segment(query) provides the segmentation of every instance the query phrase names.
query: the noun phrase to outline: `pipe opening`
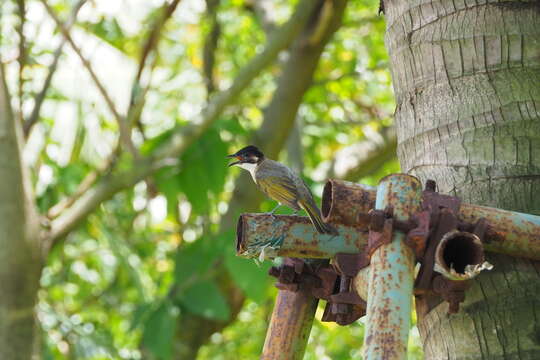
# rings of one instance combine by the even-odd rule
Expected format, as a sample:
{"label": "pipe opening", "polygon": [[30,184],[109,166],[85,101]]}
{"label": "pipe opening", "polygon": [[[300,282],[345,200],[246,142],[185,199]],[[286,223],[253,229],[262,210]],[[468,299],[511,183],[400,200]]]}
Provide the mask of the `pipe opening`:
{"label": "pipe opening", "polygon": [[329,215],[332,209],[333,191],[333,183],[330,179],[325,185],[323,191],[321,209],[324,222],[325,221],[327,221]]}
{"label": "pipe opening", "polygon": [[437,253],[437,261],[448,271],[452,269],[459,274],[466,274],[467,266],[470,265],[480,265],[484,260],[483,247],[478,237],[471,233],[456,231],[445,235],[441,241]]}
{"label": "pipe opening", "polygon": [[241,253],[242,249],[243,231],[243,223],[244,223],[243,219],[243,215],[240,215],[237,222],[236,237],[236,248],[237,254]]}

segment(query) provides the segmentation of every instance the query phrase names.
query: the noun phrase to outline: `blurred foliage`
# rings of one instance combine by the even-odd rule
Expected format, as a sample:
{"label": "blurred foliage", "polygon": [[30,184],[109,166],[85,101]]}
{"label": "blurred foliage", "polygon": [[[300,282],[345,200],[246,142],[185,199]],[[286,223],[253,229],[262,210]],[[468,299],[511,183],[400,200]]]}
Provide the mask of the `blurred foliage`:
{"label": "blurred foliage", "polygon": [[[225,155],[246,144],[252,131],[259,127],[279,73],[279,63],[264,72],[176,162],[105,203],[49,255],[42,275],[38,306],[44,359],[138,359],[146,355],[156,359],[172,359],[176,331],[191,331],[177,328],[183,313],[194,313],[209,319],[226,320],[233,315],[222,290],[211,275],[221,261],[249,299],[234,322],[223,331],[212,335],[209,343],[201,348],[199,359],[255,359],[260,354],[276,291],[266,273],[270,263],[257,267],[253,262],[235,257],[232,232],[218,233],[219,217],[226,212],[237,170],[228,170]],[[319,197],[327,170],[338,150],[362,141],[390,125],[394,105],[384,41],[384,19],[377,15],[378,0],[350,1],[344,23],[323,54],[312,86],[306,93],[299,114],[305,178]],[[118,126],[72,49],[66,45],[38,122],[28,138],[25,151],[40,211],[45,215],[54,204],[75,194],[80,183],[92,172],[106,170],[117,142]],[[173,128],[187,124],[207,101],[202,71],[202,45],[209,31],[203,0],[184,0],[164,29],[152,69],[141,80],[148,90],[140,125],[132,138],[143,154],[148,154],[170,136]],[[125,109],[142,45],[157,17],[163,1],[125,0],[93,0],[84,6],[72,33],[120,109]],[[28,1],[25,33],[29,60],[20,79],[16,60],[18,37],[13,27],[18,22],[15,0],[0,3],[2,18],[0,49],[11,89],[23,84],[22,115],[27,117],[31,111],[35,94],[39,92],[61,37],[39,1]],[[222,30],[216,55],[215,77],[218,89],[226,89],[249,58],[260,50],[267,38],[255,14],[246,7],[247,0],[221,0],[217,13]],[[361,320],[347,328],[315,321],[305,359],[339,359],[360,358],[364,328]],[[380,177],[400,169],[396,159],[383,164],[377,172],[357,181],[375,185]],[[296,1],[281,0],[271,3],[278,24],[286,21]],[[65,20],[76,0],[50,0],[51,6]],[[410,358],[422,358],[417,335],[410,345]],[[274,203],[265,200],[260,210],[270,209]],[[131,166],[120,157],[115,166]]]}

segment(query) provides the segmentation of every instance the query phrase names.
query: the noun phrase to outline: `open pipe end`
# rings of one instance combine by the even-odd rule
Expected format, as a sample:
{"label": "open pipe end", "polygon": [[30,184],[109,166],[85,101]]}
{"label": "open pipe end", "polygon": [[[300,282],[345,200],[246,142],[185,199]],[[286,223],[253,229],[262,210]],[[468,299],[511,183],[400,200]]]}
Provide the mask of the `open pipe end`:
{"label": "open pipe end", "polygon": [[330,213],[332,212],[333,186],[333,180],[328,180],[324,187],[322,198],[321,210],[324,222],[328,221],[330,217]]}
{"label": "open pipe end", "polygon": [[341,180],[329,179],[325,185],[323,192],[321,210],[324,222],[335,224],[340,224],[348,226],[365,227],[365,223],[359,223],[359,216],[364,216],[375,206],[375,188],[370,187],[365,185],[357,184]]}
{"label": "open pipe end", "polygon": [[435,271],[452,280],[466,280],[471,279],[478,275],[483,270],[490,270],[493,266],[484,260],[484,251],[482,242],[475,234],[467,232],[453,231],[444,235],[436,250],[435,257]]}
{"label": "open pipe end", "polygon": [[244,214],[240,215],[237,222],[236,235],[236,249],[237,255],[239,255],[245,252],[244,241],[244,233],[243,229],[244,225]]}

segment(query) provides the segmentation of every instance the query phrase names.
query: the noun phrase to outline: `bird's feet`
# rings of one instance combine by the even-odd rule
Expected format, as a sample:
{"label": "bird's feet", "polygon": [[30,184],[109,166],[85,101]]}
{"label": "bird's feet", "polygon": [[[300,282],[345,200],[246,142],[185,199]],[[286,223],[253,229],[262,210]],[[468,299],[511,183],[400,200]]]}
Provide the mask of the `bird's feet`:
{"label": "bird's feet", "polygon": [[271,216],[274,220],[275,218],[275,213],[280,206],[281,208],[281,204],[278,204],[276,207],[269,212],[263,213],[263,214]]}

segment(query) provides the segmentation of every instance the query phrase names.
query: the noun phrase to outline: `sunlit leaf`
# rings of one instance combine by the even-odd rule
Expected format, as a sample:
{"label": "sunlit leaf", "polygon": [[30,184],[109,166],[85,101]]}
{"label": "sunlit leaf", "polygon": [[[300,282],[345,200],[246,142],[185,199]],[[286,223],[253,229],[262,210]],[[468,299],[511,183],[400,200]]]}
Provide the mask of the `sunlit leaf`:
{"label": "sunlit leaf", "polygon": [[145,325],[142,339],[142,343],[145,348],[152,352],[154,356],[161,360],[166,360],[172,358],[172,341],[175,333],[178,314],[178,311],[170,301],[163,301],[148,318]]}
{"label": "sunlit leaf", "polygon": [[186,289],[177,294],[177,298],[180,304],[190,312],[207,318],[225,321],[230,317],[230,308],[224,296],[214,282],[206,280],[204,280],[194,284]]}
{"label": "sunlit leaf", "polygon": [[222,244],[218,241],[213,241],[215,238],[204,238],[187,245],[178,250],[175,260],[175,282],[181,285],[188,281],[192,282],[200,275],[205,273],[215,261],[222,251]]}
{"label": "sunlit leaf", "polygon": [[245,292],[248,297],[259,303],[260,303],[266,299],[268,287],[272,282],[272,278],[268,274],[268,269],[272,266],[272,262],[267,261],[258,266],[252,259],[239,258],[231,250],[226,258],[226,267],[237,285]]}

